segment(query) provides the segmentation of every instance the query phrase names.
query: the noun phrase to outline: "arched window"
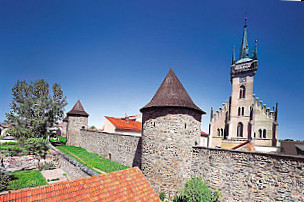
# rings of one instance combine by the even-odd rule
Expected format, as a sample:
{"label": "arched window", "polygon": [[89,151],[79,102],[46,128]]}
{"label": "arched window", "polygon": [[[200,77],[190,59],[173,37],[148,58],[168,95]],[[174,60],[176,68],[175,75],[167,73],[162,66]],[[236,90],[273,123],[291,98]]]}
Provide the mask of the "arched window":
{"label": "arched window", "polygon": [[220,129],[217,129],[217,136],[220,137]]}
{"label": "arched window", "polygon": [[221,135],[223,138],[223,129],[221,129]]}
{"label": "arched window", "polygon": [[264,129],[263,132],[263,138],[267,139],[266,138],[266,129]]}
{"label": "arched window", "polygon": [[237,137],[243,137],[243,125],[240,121],[237,126]]}
{"label": "arched window", "polygon": [[245,98],[245,87],[243,84],[240,88],[240,92],[239,96],[240,100],[241,98]]}
{"label": "arched window", "polygon": [[259,134],[259,138],[262,138],[262,130],[260,128],[258,132]]}
{"label": "arched window", "polygon": [[244,107],[242,107],[242,116],[244,116]]}

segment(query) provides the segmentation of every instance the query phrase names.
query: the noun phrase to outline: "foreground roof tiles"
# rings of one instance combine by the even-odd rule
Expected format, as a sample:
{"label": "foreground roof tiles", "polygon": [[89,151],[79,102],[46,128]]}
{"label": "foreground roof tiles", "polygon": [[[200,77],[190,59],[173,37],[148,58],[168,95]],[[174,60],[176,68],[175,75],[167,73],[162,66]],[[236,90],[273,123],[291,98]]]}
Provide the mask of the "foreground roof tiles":
{"label": "foreground roof tiles", "polygon": [[147,105],[140,109],[141,113],[144,109],[156,107],[178,107],[194,109],[195,110],[202,114],[206,113],[199,108],[199,107],[195,105],[185,89],[179,80],[174,72],[171,68],[161,85],[155,94],[152,99]]}
{"label": "foreground roof tiles", "polygon": [[77,102],[72,109],[72,110],[67,113],[67,115],[75,115],[84,116],[88,117],[89,115],[90,114],[86,113],[79,99]]}
{"label": "foreground roof tiles", "polygon": [[157,194],[152,188],[147,180],[138,168],[135,167],[119,171],[106,174],[104,174],[68,181],[56,183],[39,187],[23,189],[0,195],[0,201],[160,201]]}
{"label": "foreground roof tiles", "polygon": [[140,122],[135,121],[131,120],[126,121],[125,119],[110,117],[105,116],[105,118],[109,120],[116,128],[116,129],[125,130],[129,130],[136,131],[140,132],[142,129],[142,123]]}

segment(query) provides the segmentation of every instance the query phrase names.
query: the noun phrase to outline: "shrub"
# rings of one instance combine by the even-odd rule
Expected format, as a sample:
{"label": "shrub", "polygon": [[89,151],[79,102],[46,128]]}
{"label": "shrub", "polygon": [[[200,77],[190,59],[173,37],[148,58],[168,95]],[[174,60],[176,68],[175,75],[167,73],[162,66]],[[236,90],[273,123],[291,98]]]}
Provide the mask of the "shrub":
{"label": "shrub", "polygon": [[9,184],[10,179],[10,175],[8,173],[1,171],[0,172],[0,191],[5,190],[6,190]]}
{"label": "shrub", "polygon": [[25,145],[24,146],[27,151],[29,154],[33,154],[42,157],[46,158],[45,157],[49,149],[48,143],[47,140],[46,140],[42,138],[30,138],[25,141]]}
{"label": "shrub", "polygon": [[163,201],[164,201],[165,195],[162,191],[159,195],[160,200]]}
{"label": "shrub", "polygon": [[18,143],[16,142],[5,142],[1,144],[2,146],[13,145],[18,145]]}
{"label": "shrub", "polygon": [[206,182],[203,182],[201,177],[195,177],[194,175],[194,177],[186,182],[185,187],[181,190],[179,194],[175,196],[173,201],[176,202],[181,202],[188,201],[192,202],[203,201],[207,202],[218,201],[221,196],[221,193],[217,190],[211,190]]}

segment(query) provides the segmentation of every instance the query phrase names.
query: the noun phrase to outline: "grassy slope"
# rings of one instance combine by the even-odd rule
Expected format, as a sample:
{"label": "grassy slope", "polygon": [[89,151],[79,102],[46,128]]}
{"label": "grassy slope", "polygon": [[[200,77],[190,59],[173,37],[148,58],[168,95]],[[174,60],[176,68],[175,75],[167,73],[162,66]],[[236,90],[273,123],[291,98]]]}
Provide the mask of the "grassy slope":
{"label": "grassy slope", "polygon": [[120,164],[104,158],[104,157],[99,155],[95,153],[91,153],[84,149],[80,147],[70,146],[58,146],[57,148],[68,155],[76,160],[81,163],[99,173],[106,172],[106,173],[125,169],[130,167],[128,167]]}
{"label": "grassy slope", "polygon": [[9,184],[8,189],[11,189],[16,190],[25,188],[29,187],[33,187],[45,185],[47,184],[46,180],[39,171],[35,170],[30,170],[28,171],[21,171],[12,173],[10,174],[14,175],[17,179],[10,181]]}

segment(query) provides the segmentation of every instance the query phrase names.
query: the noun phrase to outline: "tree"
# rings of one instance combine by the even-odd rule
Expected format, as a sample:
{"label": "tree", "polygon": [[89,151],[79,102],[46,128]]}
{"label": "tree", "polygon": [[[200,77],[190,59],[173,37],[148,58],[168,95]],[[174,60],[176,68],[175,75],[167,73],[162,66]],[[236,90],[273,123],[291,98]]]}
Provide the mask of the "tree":
{"label": "tree", "polygon": [[52,88],[53,94],[51,97],[48,83],[42,79],[33,83],[27,84],[26,81],[18,81],[12,89],[13,93],[13,97],[12,102],[10,105],[10,112],[6,114],[6,122],[13,126],[10,131],[10,134],[18,138],[42,137],[46,138],[47,134],[47,129],[55,124],[59,120],[63,118],[64,112],[64,108],[67,104],[66,99],[67,98],[63,96],[63,92],[59,84],[55,83]]}
{"label": "tree", "polygon": [[206,182],[203,182],[202,178],[200,177],[195,177],[194,175],[194,177],[186,182],[185,187],[180,191],[179,195],[175,196],[173,201],[176,202],[198,202],[202,201],[207,202],[218,201],[221,196],[221,193],[217,190],[211,190]]}
{"label": "tree", "polygon": [[35,155],[37,160],[38,160],[38,168],[40,171],[40,160],[41,158],[45,158],[49,149],[48,141],[46,139],[40,138],[30,138],[25,141],[25,145],[24,146],[27,151],[29,154],[33,154]]}

